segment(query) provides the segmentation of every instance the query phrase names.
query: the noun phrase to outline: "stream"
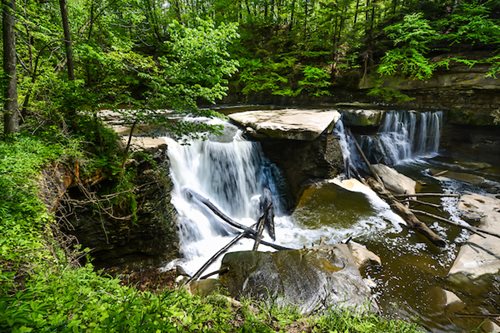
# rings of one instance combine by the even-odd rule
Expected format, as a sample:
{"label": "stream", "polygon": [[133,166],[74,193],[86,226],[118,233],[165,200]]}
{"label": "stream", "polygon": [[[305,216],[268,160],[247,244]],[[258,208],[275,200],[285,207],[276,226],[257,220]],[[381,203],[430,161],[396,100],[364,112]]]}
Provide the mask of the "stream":
{"label": "stream", "polygon": [[[264,154],[259,142],[246,140],[238,127],[220,120],[206,120],[212,123],[225,125],[222,136],[211,136],[208,140],[183,143],[166,137],[173,184],[172,202],[178,213],[180,236],[181,259],[168,264],[166,269],[180,264],[189,274],[193,274],[218,250],[235,237],[234,231],[198,202],[186,197],[186,189],[200,193],[233,219],[247,226],[254,224],[259,214],[259,197],[266,187],[272,191],[275,214],[276,243],[293,249],[320,243],[334,244],[351,237],[378,255],[383,263],[380,268],[367,270],[361,273],[375,283],[374,292],[383,315],[417,322],[430,332],[460,332],[473,330],[481,325],[482,319],[461,317],[446,311],[444,289],[449,289],[445,278],[462,243],[468,239],[469,232],[422,218],[449,243],[444,249],[437,248],[420,236],[406,227],[404,221],[390,210],[389,206],[370,189],[360,184],[348,190],[338,186],[349,174],[349,170],[359,170],[365,167],[352,144],[354,136],[372,161],[391,165],[400,172],[424,184],[425,192],[445,192],[454,193],[466,191],[480,192],[484,190],[464,182],[456,181],[440,181],[431,176],[429,170],[446,168],[457,161],[438,154],[443,118],[443,112],[422,113],[393,111],[387,112],[378,132],[373,135],[353,135],[339,120],[333,133],[339,140],[343,154],[346,174],[306,188],[293,211],[286,211],[285,194],[286,182],[280,171]],[[428,201],[442,204],[450,219],[461,221],[456,208],[458,198],[436,198]],[[495,183],[500,179],[500,172],[491,168],[480,175]],[[253,241],[242,239],[230,251],[251,250]],[[472,311],[499,312],[477,300],[469,302],[477,305]],[[205,272],[217,271],[220,259]],[[259,251],[273,251],[262,245]],[[498,290],[494,290],[491,297],[498,297]],[[429,212],[436,213],[434,208],[426,208]],[[264,233],[266,241],[273,241]],[[497,300],[492,301],[487,304],[498,304]]]}

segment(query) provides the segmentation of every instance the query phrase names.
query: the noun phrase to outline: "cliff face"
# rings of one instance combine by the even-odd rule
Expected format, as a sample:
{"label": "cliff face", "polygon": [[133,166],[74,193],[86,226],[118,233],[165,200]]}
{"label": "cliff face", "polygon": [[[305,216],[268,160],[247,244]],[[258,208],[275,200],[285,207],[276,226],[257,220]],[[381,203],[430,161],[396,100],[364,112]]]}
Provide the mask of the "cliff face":
{"label": "cliff face", "polygon": [[[500,79],[486,76],[490,66],[477,65],[471,68],[464,65],[456,65],[445,71],[436,72],[430,80],[409,80],[396,77],[385,80],[382,86],[398,90],[415,99],[402,105],[406,108],[420,108],[448,110],[448,123],[456,125],[466,125],[489,126],[494,124],[492,113],[500,109]],[[368,89],[374,87],[373,78],[369,78],[360,82],[359,89]]]}

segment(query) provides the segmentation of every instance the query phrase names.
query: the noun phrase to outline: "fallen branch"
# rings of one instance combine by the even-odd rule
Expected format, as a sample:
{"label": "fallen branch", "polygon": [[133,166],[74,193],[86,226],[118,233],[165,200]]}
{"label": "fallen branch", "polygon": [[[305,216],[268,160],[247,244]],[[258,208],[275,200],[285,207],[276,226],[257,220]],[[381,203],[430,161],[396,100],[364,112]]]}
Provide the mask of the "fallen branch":
{"label": "fallen branch", "polygon": [[228,273],[229,269],[228,267],[224,267],[224,268],[214,271],[205,275],[201,277],[200,276],[200,280],[203,280],[208,278],[209,277],[218,274]]}
{"label": "fallen branch", "polygon": [[434,177],[438,177],[447,173],[449,170],[442,170],[444,171],[436,172],[438,173],[431,175]]}
{"label": "fallen branch", "polygon": [[416,214],[424,215],[455,226],[468,230],[484,238],[486,237],[480,234],[481,233],[500,238],[500,235],[487,230],[471,226],[468,226],[460,224],[444,218],[437,215],[426,212],[425,211],[415,210],[411,210]]}
{"label": "fallen branch", "polygon": [[246,231],[244,231],[237,236],[222,248],[218,251],[210,258],[209,258],[201,268],[184,283],[184,284],[188,284],[192,281],[196,281],[207,268],[231,247],[244,237],[245,237]]}
{"label": "fallen branch", "polygon": [[[226,215],[208,199],[188,189],[185,190],[187,195],[196,199],[208,208],[217,216],[223,221],[235,228],[245,231],[243,238],[244,237],[253,239],[257,239],[257,231],[253,229],[243,225],[235,221]],[[259,241],[263,245],[268,246],[277,250],[291,250],[291,248],[286,247],[262,240]]]}
{"label": "fallen branch", "polygon": [[353,141],[358,152],[367,166],[369,170],[372,175],[380,184],[384,185],[384,183],[374,169],[359,145],[357,142],[357,140],[353,139]]}
{"label": "fallen branch", "polygon": [[264,230],[264,226],[266,221],[265,216],[266,216],[266,212],[265,211],[261,217],[260,217],[258,222],[257,225],[257,235],[255,238],[255,242],[253,246],[253,251],[257,251]]}
{"label": "fallen branch", "polygon": [[367,184],[385,201],[389,204],[392,209],[405,220],[409,227],[417,231],[423,235],[427,238],[434,244],[437,246],[442,247],[446,246],[446,242],[441,238],[425,224],[418,219],[411,210],[400,202],[387,190],[378,182],[374,179],[369,177],[366,180]]}
{"label": "fallen branch", "polygon": [[399,194],[393,195],[398,198],[418,197],[460,197],[460,195],[458,194],[454,194],[436,193],[416,193],[412,194]]}
{"label": "fallen branch", "polygon": [[435,208],[441,208],[441,205],[427,202],[418,200],[416,199],[405,199],[404,202],[408,202],[418,204],[424,205]]}

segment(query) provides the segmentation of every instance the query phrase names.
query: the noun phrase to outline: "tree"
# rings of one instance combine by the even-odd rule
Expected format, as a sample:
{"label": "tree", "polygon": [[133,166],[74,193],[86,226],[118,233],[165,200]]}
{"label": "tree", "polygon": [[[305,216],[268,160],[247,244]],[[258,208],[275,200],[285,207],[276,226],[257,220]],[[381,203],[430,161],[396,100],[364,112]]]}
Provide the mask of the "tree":
{"label": "tree", "polygon": [[66,0],[59,0],[59,3],[64,34],[64,40],[66,55],[68,76],[69,80],[73,81],[75,80],[73,54],[71,34],[68,17],[68,12],[67,7]]}
{"label": "tree", "polygon": [[15,23],[15,0],[2,0],[3,32],[3,67],[5,79],[4,94],[4,134],[10,134],[19,131],[19,114],[17,88],[16,63],[16,52]]}

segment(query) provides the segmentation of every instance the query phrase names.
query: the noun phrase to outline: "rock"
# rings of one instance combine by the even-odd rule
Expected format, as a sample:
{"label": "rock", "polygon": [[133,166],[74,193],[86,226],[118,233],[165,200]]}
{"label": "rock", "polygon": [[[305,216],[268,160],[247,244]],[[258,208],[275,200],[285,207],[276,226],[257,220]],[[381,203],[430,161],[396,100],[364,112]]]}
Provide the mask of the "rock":
{"label": "rock", "polygon": [[[461,248],[448,274],[448,279],[462,289],[468,289],[472,293],[490,293],[492,283],[498,287],[500,284],[500,242],[498,238],[493,236],[487,235],[483,238],[474,233]],[[473,194],[461,196],[459,208],[465,208],[469,214],[474,212],[482,216],[480,222],[479,227],[485,230],[500,234],[500,200],[492,196]],[[500,303],[500,300],[497,293],[497,302]]]}
{"label": "rock", "polygon": [[266,138],[310,141],[317,138],[328,129],[332,129],[335,124],[340,118],[340,113],[334,110],[309,110],[288,109],[272,110],[251,111],[236,113],[229,115],[230,119],[243,127],[251,127],[256,132],[250,132],[250,134],[257,138]]}
{"label": "rock", "polygon": [[381,164],[375,164],[371,166],[377,174],[381,179],[387,189],[395,194],[415,194],[416,182],[410,178],[404,175],[399,173],[394,169],[385,165]]}
{"label": "rock", "polygon": [[367,197],[362,193],[343,188],[337,184],[329,182],[319,182],[307,186],[299,199],[295,209],[292,215],[295,220],[311,228],[318,228],[331,225],[336,227],[349,228],[360,220],[369,217],[374,214],[374,210],[371,205]]}
{"label": "rock", "polygon": [[[153,165],[148,157],[137,162],[137,176],[134,181],[136,187],[134,202],[123,199],[121,204],[112,206],[112,202],[102,200],[101,205],[105,205],[114,217],[107,214],[93,204],[75,204],[70,201],[64,203],[66,212],[72,212],[67,218],[67,228],[62,228],[65,233],[75,236],[83,248],[90,247],[94,265],[98,267],[118,266],[136,268],[159,264],[179,257],[178,237],[175,210],[170,201],[170,194],[172,190],[172,185],[168,172],[169,168],[165,153],[160,155]],[[68,193],[72,199],[88,200],[85,196],[76,186]],[[136,212],[137,219],[133,221],[131,207],[136,204]],[[91,187],[90,190],[98,190]]]}
{"label": "rock", "polygon": [[466,304],[456,295],[452,292],[447,290],[444,290],[445,296],[445,310],[448,312],[459,312],[463,310],[466,306]]}
{"label": "rock", "polygon": [[215,293],[220,293],[220,292],[223,287],[220,281],[216,279],[207,279],[203,280],[193,281],[188,286],[190,292],[194,295],[200,296],[204,297]]}
{"label": "rock", "polygon": [[281,140],[261,140],[261,145],[266,156],[279,167],[283,174],[289,187],[289,193],[294,204],[297,201],[305,185],[314,180],[319,180],[333,178],[342,172],[344,167],[341,148],[337,139],[332,135],[325,133],[313,141]]}
{"label": "rock", "polygon": [[344,124],[350,126],[360,126],[358,127],[367,126],[378,126],[381,124],[384,112],[384,110],[376,110],[354,109],[348,110],[342,110]]}
{"label": "rock", "polygon": [[364,245],[357,243],[353,241],[348,242],[348,246],[355,260],[357,267],[361,270],[365,269],[370,266],[381,266],[381,261],[380,257],[375,254],[367,249]]}
{"label": "rock", "polygon": [[[356,266],[354,259],[346,245],[342,244],[334,246],[327,246],[308,249],[268,252],[242,251],[225,254],[220,268],[228,268],[228,272],[220,275],[221,282],[227,289],[231,296],[238,298],[245,297],[267,301],[279,306],[296,306],[301,313],[306,314],[319,310],[324,310],[331,307],[345,307],[364,310],[371,299],[370,290],[365,284]],[[371,310],[375,310],[375,305],[371,303]]]}
{"label": "rock", "polygon": [[[162,150],[167,148],[167,144],[165,140],[161,138],[153,137],[144,137],[132,136],[131,140],[130,149],[133,151],[144,150],[149,151],[153,151]],[[121,139],[122,145],[125,147],[128,141],[128,136],[122,136]]]}

